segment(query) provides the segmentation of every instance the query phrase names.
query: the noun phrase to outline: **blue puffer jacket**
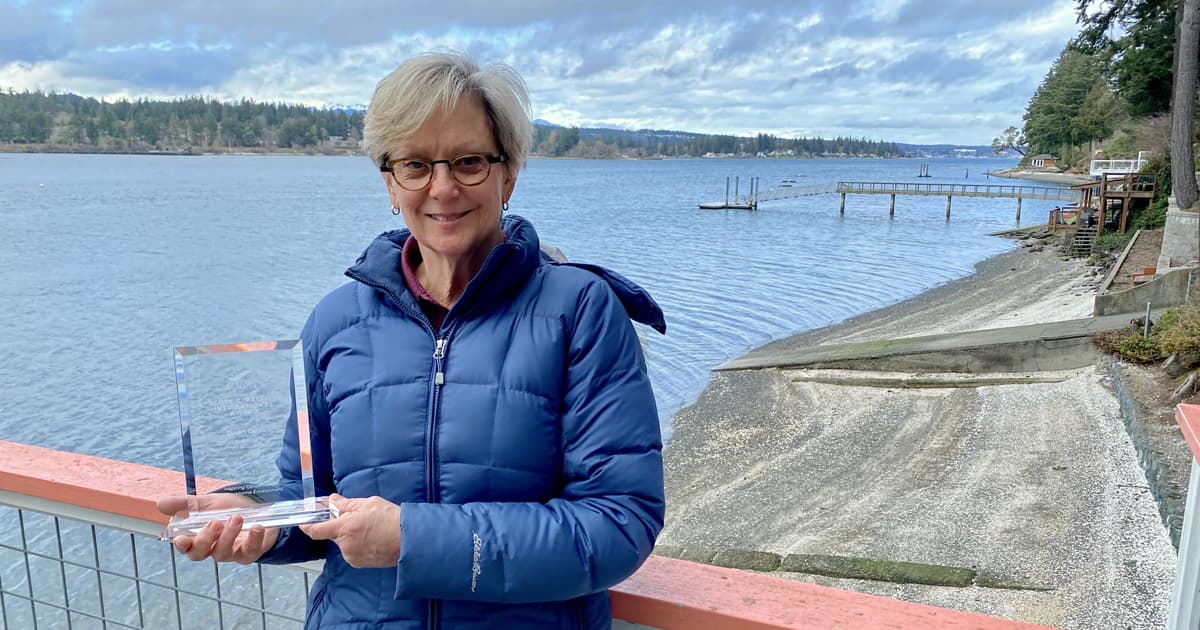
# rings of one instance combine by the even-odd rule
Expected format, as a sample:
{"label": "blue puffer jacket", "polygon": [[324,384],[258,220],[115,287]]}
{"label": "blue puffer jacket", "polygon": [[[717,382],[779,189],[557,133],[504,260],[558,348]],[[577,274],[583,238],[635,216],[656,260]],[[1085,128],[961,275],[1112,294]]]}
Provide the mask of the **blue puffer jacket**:
{"label": "blue puffer jacket", "polygon": [[[325,559],[324,573],[315,581],[308,603],[308,628],[608,628],[611,617],[606,589],[633,573],[650,553],[664,518],[661,442],[654,400],[631,317],[665,332],[661,311],[649,296],[626,279],[597,267],[553,263],[540,252],[538,238],[529,222],[509,214],[502,224],[508,239],[491,252],[436,336],[402,278],[400,256],[407,229],[380,235],[346,274],[355,280],[331,292],[316,306],[303,330],[314,470],[318,495],[379,496],[401,505],[401,550],[397,566],[385,569],[350,568],[333,543],[313,542],[296,528],[286,529],[262,562],[278,563]],[[287,433],[280,461],[285,499],[301,497],[295,428]]]}

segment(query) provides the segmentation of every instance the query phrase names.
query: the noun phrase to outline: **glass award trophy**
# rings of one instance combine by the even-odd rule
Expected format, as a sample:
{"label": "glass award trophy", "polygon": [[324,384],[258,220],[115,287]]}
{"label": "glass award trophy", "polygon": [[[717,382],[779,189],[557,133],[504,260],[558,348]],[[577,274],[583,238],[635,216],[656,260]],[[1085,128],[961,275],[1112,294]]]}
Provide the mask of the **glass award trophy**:
{"label": "glass award trophy", "polygon": [[[197,495],[197,479],[206,487],[226,486],[219,491],[252,496],[246,507],[181,513],[171,518],[161,538],[197,534],[209,521],[241,516],[246,529],[253,525],[278,527],[317,522],[336,517],[336,508],[324,497],[315,497],[302,344],[299,340],[275,340],[258,342],[174,347],[174,359],[187,495]],[[279,474],[275,461],[281,450],[286,423],[293,417],[297,427],[303,499],[263,502],[263,498],[278,498]]]}

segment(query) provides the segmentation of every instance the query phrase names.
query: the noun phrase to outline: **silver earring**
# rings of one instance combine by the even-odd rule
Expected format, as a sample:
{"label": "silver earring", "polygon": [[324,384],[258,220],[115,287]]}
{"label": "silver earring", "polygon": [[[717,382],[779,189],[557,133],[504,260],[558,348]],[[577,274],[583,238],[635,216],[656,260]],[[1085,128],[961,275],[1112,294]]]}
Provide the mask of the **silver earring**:
{"label": "silver earring", "polygon": [[392,214],[397,216],[401,214],[401,210],[400,208],[396,206],[392,206],[391,209]]}
{"label": "silver earring", "polygon": [[508,211],[509,207],[509,203],[507,201],[503,201],[505,202],[502,202],[502,212],[504,212]]}

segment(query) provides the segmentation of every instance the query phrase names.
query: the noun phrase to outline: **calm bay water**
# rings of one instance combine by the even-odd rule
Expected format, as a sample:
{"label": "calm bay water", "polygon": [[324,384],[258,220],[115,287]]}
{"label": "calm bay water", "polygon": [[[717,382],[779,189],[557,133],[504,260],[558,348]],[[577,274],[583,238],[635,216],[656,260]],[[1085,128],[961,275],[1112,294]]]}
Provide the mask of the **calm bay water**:
{"label": "calm bay water", "polygon": [[[0,155],[0,356],[0,438],[172,468],[180,465],[171,346],[296,336],[310,308],[323,294],[347,280],[341,274],[376,234],[402,225],[392,214],[378,173],[365,158],[224,156],[206,157]],[[644,328],[654,386],[667,433],[671,415],[699,396],[714,366],[774,338],[828,324],[889,304],[971,272],[975,263],[1012,247],[1012,243],[987,234],[1014,226],[1015,200],[956,199],[948,222],[943,198],[898,197],[895,220],[888,220],[886,196],[850,196],[844,218],[833,194],[762,203],[759,212],[697,210],[696,202],[724,198],[726,176],[761,177],[764,190],[787,178],[802,186],[845,180],[974,183],[1009,183],[984,179],[984,171],[1012,165],[1003,160],[741,160],[581,161],[533,160],[520,177],[510,209],[534,222],[544,242],[560,247],[570,258],[609,266],[649,289],[666,312],[669,334],[663,338]],[[1024,201],[1025,221],[1042,222],[1053,202]],[[930,164],[931,179],[916,179],[921,164]]]}

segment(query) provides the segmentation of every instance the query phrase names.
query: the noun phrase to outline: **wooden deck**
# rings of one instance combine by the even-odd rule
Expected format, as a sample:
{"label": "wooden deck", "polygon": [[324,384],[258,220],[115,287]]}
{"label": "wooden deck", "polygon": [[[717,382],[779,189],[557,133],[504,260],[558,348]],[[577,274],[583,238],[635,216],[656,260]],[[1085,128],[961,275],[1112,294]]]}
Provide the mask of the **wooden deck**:
{"label": "wooden deck", "polygon": [[1101,212],[1100,219],[1097,223],[1096,239],[1102,235],[1109,220],[1115,220],[1119,231],[1125,231],[1130,214],[1135,204],[1150,204],[1155,197],[1156,183],[1153,177],[1140,175],[1135,172],[1122,175],[1105,175],[1096,181],[1073,185],[1072,189],[1080,192],[1082,196],[1077,206],[1085,209],[1095,207]]}

